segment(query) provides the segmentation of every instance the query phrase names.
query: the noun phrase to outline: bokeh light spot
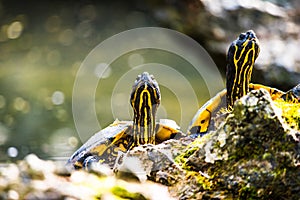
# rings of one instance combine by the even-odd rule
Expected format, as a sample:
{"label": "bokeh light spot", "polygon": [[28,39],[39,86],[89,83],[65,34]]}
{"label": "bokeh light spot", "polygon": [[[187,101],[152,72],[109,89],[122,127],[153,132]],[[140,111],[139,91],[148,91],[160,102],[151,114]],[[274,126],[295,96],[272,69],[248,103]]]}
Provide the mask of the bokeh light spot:
{"label": "bokeh light spot", "polygon": [[56,105],[60,105],[64,103],[64,93],[60,91],[56,91],[52,94],[52,98],[51,99],[53,104]]}
{"label": "bokeh light spot", "polygon": [[74,38],[74,34],[72,30],[71,29],[68,29],[64,30],[64,31],[60,33],[59,37],[59,41],[62,45],[67,46],[71,45],[73,42]]}
{"label": "bokeh light spot", "polygon": [[68,138],[68,143],[71,147],[76,148],[78,144],[79,143],[77,138],[73,136]]}
{"label": "bokeh light spot", "polygon": [[8,191],[8,199],[15,200],[21,199],[20,198],[19,193],[16,191],[11,189],[11,190]]}
{"label": "bokeh light spot", "polygon": [[24,112],[25,113],[29,112],[30,108],[29,103],[21,97],[17,97],[16,99],[15,97],[14,104],[13,103],[15,110]]}
{"label": "bokeh light spot", "polygon": [[21,34],[23,30],[23,26],[21,22],[17,21],[16,21],[12,23],[11,23],[8,28],[7,31],[7,37],[10,39],[15,39],[19,37],[20,37]]}
{"label": "bokeh light spot", "polygon": [[44,150],[46,150],[49,154],[57,157],[64,156],[70,154],[74,151],[74,146],[70,145],[70,143],[76,143],[76,141],[74,141],[78,139],[71,139],[69,138],[74,137],[74,133],[72,129],[66,127],[64,128],[59,129],[55,131],[54,131],[49,140],[49,141],[48,145],[44,145]]}
{"label": "bokeh light spot", "polygon": [[18,149],[15,147],[9,147],[7,150],[7,152],[8,156],[14,158],[12,157],[17,157],[18,155]]}
{"label": "bokeh light spot", "polygon": [[106,63],[102,63],[98,64],[95,68],[94,72],[96,76],[96,77],[101,78],[108,78],[111,74],[112,71],[110,66]]}

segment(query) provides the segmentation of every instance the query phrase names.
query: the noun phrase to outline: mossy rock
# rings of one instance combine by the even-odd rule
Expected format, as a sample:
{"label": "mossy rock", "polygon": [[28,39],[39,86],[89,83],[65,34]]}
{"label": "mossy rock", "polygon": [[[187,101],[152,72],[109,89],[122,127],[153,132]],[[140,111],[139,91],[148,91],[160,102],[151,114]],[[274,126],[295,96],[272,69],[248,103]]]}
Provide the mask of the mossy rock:
{"label": "mossy rock", "polygon": [[279,100],[273,103],[282,111],[282,117],[288,125],[290,127],[299,131],[300,131],[300,103],[292,103],[286,102],[282,100]]}
{"label": "mossy rock", "polygon": [[296,127],[299,125],[299,104],[294,104],[291,111],[285,110],[287,104],[281,102],[278,108],[278,103],[274,103],[271,99],[267,91],[262,89],[253,91],[236,102],[233,111],[219,127],[216,131],[209,133],[206,137],[198,138],[188,146],[186,150],[175,159],[178,164],[186,170],[185,180],[173,185],[171,190],[176,192],[180,199],[262,199],[299,199],[300,193],[300,143],[299,145],[300,134]]}

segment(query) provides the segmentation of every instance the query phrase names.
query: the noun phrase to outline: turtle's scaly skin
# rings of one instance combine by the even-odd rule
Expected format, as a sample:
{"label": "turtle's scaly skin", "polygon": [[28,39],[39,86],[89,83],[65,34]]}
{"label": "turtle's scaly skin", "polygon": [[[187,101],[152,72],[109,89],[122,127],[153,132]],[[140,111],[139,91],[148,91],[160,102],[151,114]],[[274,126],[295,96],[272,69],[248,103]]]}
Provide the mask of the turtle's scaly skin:
{"label": "turtle's scaly skin", "polygon": [[163,119],[156,123],[155,118],[156,112],[160,102],[160,92],[158,84],[152,75],[148,75],[147,71],[138,76],[132,88],[132,91],[130,97],[130,101],[134,114],[133,121],[120,121],[116,120],[113,124],[100,131],[93,136],[81,147],[72,155],[68,161],[68,163],[77,169],[80,168],[85,168],[89,169],[90,163],[103,163],[112,167],[118,155],[119,151],[125,152],[136,146],[144,144],[157,144],[169,139],[173,138],[176,136],[183,136],[183,133],[179,130],[179,126],[173,120]]}
{"label": "turtle's scaly skin", "polygon": [[232,110],[232,107],[235,101],[245,95],[251,90],[256,90],[262,88],[266,89],[271,96],[272,100],[281,99],[295,103],[300,102],[300,84],[287,92],[286,93],[277,89],[262,85],[250,83],[254,63],[260,51],[258,39],[256,37],[254,32],[250,30],[245,33],[241,33],[237,40],[233,41],[229,48],[227,55],[226,82],[226,88],[220,92],[206,103],[197,111],[188,128],[188,135],[192,134],[201,135],[206,134],[210,130],[214,130],[214,118],[217,116]]}
{"label": "turtle's scaly skin", "polygon": [[249,92],[249,85],[251,77],[253,66],[255,61],[258,56],[260,49],[258,40],[255,35],[253,31],[249,31],[240,35],[237,40],[233,41],[229,48],[227,55],[226,80],[226,87],[227,91],[226,96],[227,108],[230,112],[232,109],[232,107],[235,101],[245,95]]}

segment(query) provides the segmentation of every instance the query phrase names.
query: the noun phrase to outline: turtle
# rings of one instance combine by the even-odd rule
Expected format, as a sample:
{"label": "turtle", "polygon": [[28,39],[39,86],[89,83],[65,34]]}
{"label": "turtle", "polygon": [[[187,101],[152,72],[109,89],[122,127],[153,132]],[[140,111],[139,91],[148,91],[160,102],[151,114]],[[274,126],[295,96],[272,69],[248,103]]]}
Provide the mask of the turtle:
{"label": "turtle", "polygon": [[117,118],[112,124],[96,133],[73,154],[68,160],[67,165],[71,165],[76,169],[81,169],[81,168],[89,170],[92,163],[97,163],[106,164],[111,167],[113,167],[117,158],[119,153],[128,151],[139,145],[148,144],[157,144],[170,139],[182,137],[185,135],[180,129],[176,122],[170,119],[160,119],[158,123],[155,121],[157,109],[161,101],[161,95],[159,86],[153,75],[151,75],[147,72],[143,72],[142,74],[138,75],[132,87],[132,91],[130,97],[130,103],[133,109],[133,121],[119,121]]}
{"label": "turtle", "polygon": [[300,102],[300,84],[296,86],[287,92],[284,92],[278,89],[259,84],[250,83],[253,66],[260,52],[259,41],[252,29],[239,35],[237,39],[233,41],[229,47],[227,54],[226,81],[226,88],[221,91],[208,101],[197,111],[188,127],[187,135],[198,136],[202,136],[210,131],[216,129],[214,124],[218,117],[223,116],[231,111],[232,111],[233,105],[235,101],[248,93],[249,91],[263,88],[267,90],[273,100],[282,99],[294,103]]}

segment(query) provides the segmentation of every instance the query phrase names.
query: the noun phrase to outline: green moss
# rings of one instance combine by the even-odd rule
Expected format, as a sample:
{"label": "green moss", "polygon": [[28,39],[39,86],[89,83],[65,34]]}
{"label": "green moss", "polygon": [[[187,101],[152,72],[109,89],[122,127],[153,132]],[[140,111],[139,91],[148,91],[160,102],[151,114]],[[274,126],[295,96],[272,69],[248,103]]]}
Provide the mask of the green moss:
{"label": "green moss", "polygon": [[185,149],[182,154],[178,155],[175,159],[175,162],[180,165],[183,169],[190,170],[190,166],[189,168],[186,164],[188,158],[196,151],[200,148],[211,138],[211,134],[207,134],[202,137],[197,138],[186,147],[186,151]]}
{"label": "green moss", "polygon": [[279,100],[275,102],[275,105],[282,110],[282,116],[283,118],[290,127],[296,129],[300,130],[300,103],[292,103],[286,102],[282,100]]}
{"label": "green moss", "polygon": [[205,190],[213,190],[211,189],[215,188],[215,183],[214,185],[213,180],[200,174],[199,172],[195,177],[197,181],[198,184],[202,186],[201,187]]}
{"label": "green moss", "polygon": [[188,167],[185,165],[187,160],[198,148],[195,146],[193,147],[187,148],[187,150],[183,153],[179,155],[175,158],[175,162],[177,163],[185,169],[189,169],[185,167]]}
{"label": "green moss", "polygon": [[[273,104],[267,96],[260,96],[264,94],[259,92],[258,97],[251,96],[235,106],[233,113],[228,116],[224,124],[215,131],[200,138],[195,139],[175,160],[184,170],[185,178],[180,184],[185,189],[188,184],[193,186],[190,198],[208,198],[221,197],[225,199],[277,199],[283,196],[299,197],[299,193],[294,193],[294,188],[299,185],[299,170],[295,163],[295,158],[298,158],[299,152],[295,152],[295,147],[298,147],[298,141],[294,141],[294,137],[290,137],[288,127],[282,124],[281,116],[291,128],[300,130],[300,104],[293,104],[282,101],[278,101]],[[202,194],[196,197],[195,194]]]}
{"label": "green moss", "polygon": [[141,194],[139,193],[134,193],[130,192],[123,188],[118,186],[116,186],[112,188],[111,191],[114,195],[121,198],[122,199],[139,200],[146,200],[148,199]]}
{"label": "green moss", "polygon": [[248,200],[254,199],[258,199],[259,197],[258,198],[257,188],[256,188],[252,186],[247,185],[243,187],[239,190],[239,199],[250,199]]}

